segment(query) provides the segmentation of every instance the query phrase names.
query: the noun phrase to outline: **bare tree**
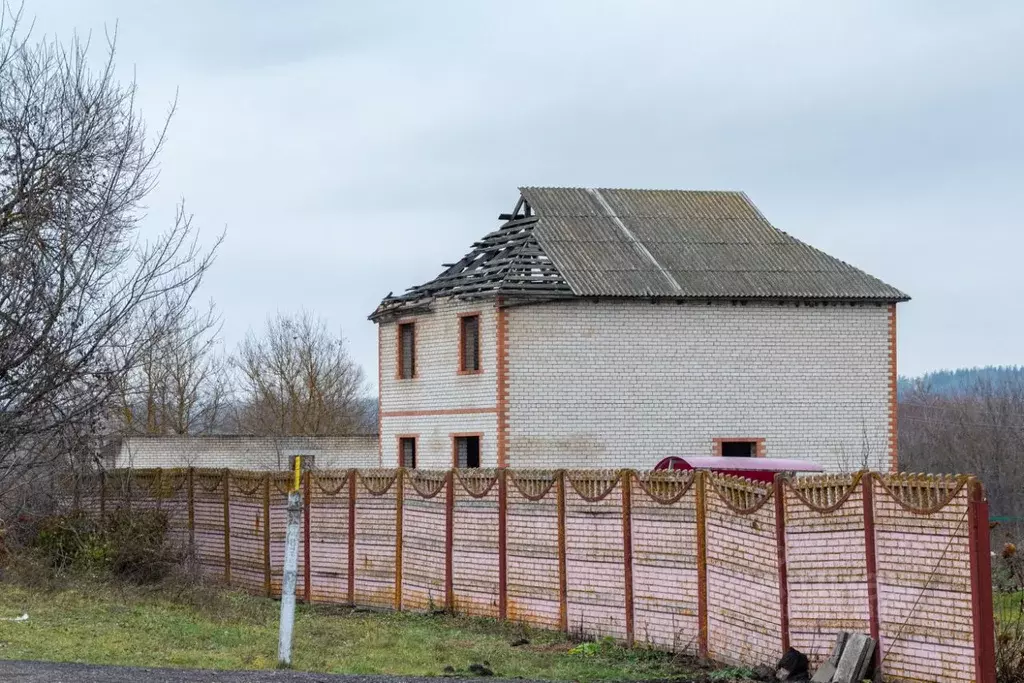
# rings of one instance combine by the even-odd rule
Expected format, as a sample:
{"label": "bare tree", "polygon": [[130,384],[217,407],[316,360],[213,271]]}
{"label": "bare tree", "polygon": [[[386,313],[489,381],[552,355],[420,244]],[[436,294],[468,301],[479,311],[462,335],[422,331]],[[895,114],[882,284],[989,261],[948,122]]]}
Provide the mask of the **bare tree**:
{"label": "bare tree", "polygon": [[119,394],[118,417],[122,433],[129,435],[200,434],[215,431],[224,418],[229,390],[226,360],[216,349],[221,324],[212,307],[205,312],[187,311],[182,317],[166,328],[157,327],[149,330],[150,345],[144,350],[135,366],[124,377]]}
{"label": "bare tree", "polygon": [[241,401],[239,423],[241,430],[248,433],[283,436],[297,435],[316,436],[341,435],[359,431],[364,422],[366,384],[362,370],[349,356],[343,337],[332,335],[324,322],[307,313],[296,316],[279,315],[269,319],[262,338],[250,333],[240,346],[234,364],[240,376]]}
{"label": "bare tree", "polygon": [[957,393],[938,393],[923,385],[908,392],[901,398],[899,412],[899,456],[901,469],[905,471],[977,474],[985,485],[993,515],[1024,519],[1024,395],[1024,380],[1014,379],[997,384],[984,379]]}
{"label": "bare tree", "polygon": [[152,331],[171,329],[182,316],[211,263],[215,249],[201,249],[189,215],[181,207],[165,232],[144,240],[140,235],[145,199],[156,185],[156,158],[164,142],[168,118],[154,136],[149,134],[135,104],[136,83],[119,83],[114,74],[115,39],[107,39],[106,60],[95,70],[88,58],[89,44],[75,38],[66,46],[49,37],[33,43],[29,32],[21,29],[20,14],[5,3],[0,7],[0,492],[25,475],[47,472],[77,445],[95,443],[92,434],[103,427],[123,378],[163,338]]}

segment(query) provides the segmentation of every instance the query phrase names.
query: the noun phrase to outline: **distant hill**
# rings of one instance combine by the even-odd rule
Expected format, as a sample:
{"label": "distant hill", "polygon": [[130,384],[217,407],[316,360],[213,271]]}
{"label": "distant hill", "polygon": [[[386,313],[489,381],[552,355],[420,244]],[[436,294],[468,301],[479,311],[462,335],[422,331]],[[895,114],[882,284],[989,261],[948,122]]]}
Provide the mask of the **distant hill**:
{"label": "distant hill", "polygon": [[977,368],[964,368],[953,370],[944,370],[928,373],[918,377],[899,377],[898,390],[901,395],[920,385],[933,392],[948,395],[960,393],[976,385],[980,382],[989,383],[994,387],[1007,386],[1013,383],[1024,383],[1024,366],[989,366]]}

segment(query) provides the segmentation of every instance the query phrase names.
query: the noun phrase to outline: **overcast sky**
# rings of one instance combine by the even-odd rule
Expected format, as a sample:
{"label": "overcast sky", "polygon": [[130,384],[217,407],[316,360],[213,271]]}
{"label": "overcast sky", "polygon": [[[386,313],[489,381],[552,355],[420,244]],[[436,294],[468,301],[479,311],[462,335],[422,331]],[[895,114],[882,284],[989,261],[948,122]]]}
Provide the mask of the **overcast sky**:
{"label": "overcast sky", "polygon": [[899,368],[904,375],[959,366],[1024,363],[1024,234],[1020,219],[1024,188],[1024,2],[981,2],[770,2],[508,1],[422,2],[258,1],[26,0],[26,13],[36,17],[36,32],[66,37],[119,25],[119,68],[126,77],[137,74],[144,113],[156,123],[178,91],[178,107],[162,162],[161,186],[151,200],[147,229],[159,230],[171,221],[175,201],[183,197],[209,239],[225,227],[228,235],[201,295],[214,300],[225,318],[224,343],[229,349],[274,311],[312,310],[342,330],[372,383],[376,381],[376,330],[366,318],[385,294],[428,280],[499,223],[496,214],[512,209],[519,185],[551,185],[744,190],[775,226],[906,291],[914,298],[899,308]]}

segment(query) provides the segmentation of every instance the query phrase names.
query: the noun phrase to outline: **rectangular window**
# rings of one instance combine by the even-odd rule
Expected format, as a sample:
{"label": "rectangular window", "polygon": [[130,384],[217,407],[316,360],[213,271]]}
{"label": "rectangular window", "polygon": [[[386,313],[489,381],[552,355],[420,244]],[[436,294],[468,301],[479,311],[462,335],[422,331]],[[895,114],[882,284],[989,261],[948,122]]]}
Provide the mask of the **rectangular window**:
{"label": "rectangular window", "polygon": [[416,437],[401,437],[399,440],[400,466],[407,469],[416,469]]}
{"label": "rectangular window", "polygon": [[460,318],[460,371],[464,373],[475,373],[480,371],[479,315],[465,315]]}
{"label": "rectangular window", "polygon": [[401,379],[413,379],[416,375],[415,332],[415,323],[403,323],[398,326],[398,377]]}
{"label": "rectangular window", "polygon": [[455,438],[455,457],[456,467],[461,468],[480,468],[480,436],[460,436]]}
{"label": "rectangular window", "polygon": [[726,457],[757,457],[757,443],[753,441],[725,441],[721,443],[721,456]]}

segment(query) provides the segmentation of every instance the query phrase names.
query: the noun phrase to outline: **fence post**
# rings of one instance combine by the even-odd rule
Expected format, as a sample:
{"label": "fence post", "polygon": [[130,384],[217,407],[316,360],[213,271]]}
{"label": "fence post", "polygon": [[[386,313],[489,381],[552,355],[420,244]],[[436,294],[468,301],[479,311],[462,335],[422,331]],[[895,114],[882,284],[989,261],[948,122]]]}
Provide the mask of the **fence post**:
{"label": "fence post", "polygon": [[985,499],[982,484],[973,478],[968,484],[968,526],[971,573],[972,603],[972,615],[974,638],[975,668],[975,679],[977,683],[995,683],[995,643],[992,595],[991,558],[988,503]]}
{"label": "fence post", "polygon": [[271,548],[270,485],[270,473],[264,475],[263,488],[263,518],[264,522],[263,547],[264,579],[264,586],[265,592],[268,597],[272,597]]}
{"label": "fence post", "polygon": [[708,639],[708,596],[707,573],[706,500],[706,479],[707,473],[702,471],[695,471],[696,482],[696,522],[697,570],[698,652],[701,658],[706,658],[709,652]]}
{"label": "fence post", "polygon": [[355,543],[356,535],[355,531],[356,517],[356,480],[357,474],[355,469],[349,469],[348,527],[348,566],[347,587],[348,601],[350,605],[355,605]]}
{"label": "fence post", "polygon": [[504,467],[497,471],[498,485],[498,515],[497,519],[498,529],[498,565],[499,619],[503,620],[507,619],[507,471]]}
{"label": "fence post", "polygon": [[163,495],[162,491],[163,481],[163,469],[159,467],[155,469],[154,482],[151,486],[150,496],[155,499],[155,506],[157,510],[161,510]]}
{"label": "fence post", "polygon": [[559,598],[559,630],[568,632],[567,587],[566,544],[566,514],[565,491],[565,470],[559,470],[556,474],[556,504],[558,548]]}
{"label": "fence post", "polygon": [[786,535],[786,511],[784,482],[781,474],[776,473],[773,482],[774,492],[775,517],[780,613],[781,652],[788,652],[790,645],[790,631],[787,558]]}
{"label": "fence post", "polygon": [[878,596],[876,547],[874,508],[874,476],[869,472],[864,472],[861,477],[862,487],[865,552],[870,635],[877,644],[874,654],[875,671],[880,675],[882,674],[882,644],[880,640],[880,626]]}
{"label": "fence post", "polygon": [[622,471],[620,476],[621,488],[623,550],[624,572],[624,598],[626,639],[628,647],[634,644],[634,607],[633,584],[633,572],[631,502],[632,471],[627,469]]}
{"label": "fence post", "polygon": [[307,604],[311,602],[311,541],[310,537],[311,525],[311,473],[308,469],[304,474],[303,487],[304,491],[303,498],[303,533],[304,542],[303,546],[304,554],[304,583],[303,587],[304,601]]}
{"label": "fence post", "polygon": [[222,475],[223,495],[223,523],[224,531],[223,536],[224,558],[224,575],[225,583],[230,586],[231,582],[231,556],[230,533],[230,474],[229,469],[225,468]]}
{"label": "fence post", "polygon": [[195,554],[195,519],[194,496],[194,467],[189,467],[187,471],[187,508],[190,552]]}
{"label": "fence post", "polygon": [[394,607],[396,611],[401,611],[402,607],[403,575],[403,531],[404,485],[404,468],[399,468],[396,474],[395,484],[396,490],[395,525],[396,534],[395,542]]}
{"label": "fence post", "polygon": [[447,474],[445,512],[445,609],[450,612],[454,612],[453,562],[453,540],[454,512],[454,470],[449,470]]}

